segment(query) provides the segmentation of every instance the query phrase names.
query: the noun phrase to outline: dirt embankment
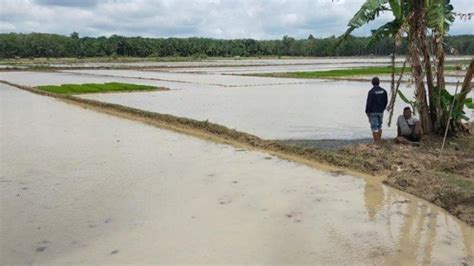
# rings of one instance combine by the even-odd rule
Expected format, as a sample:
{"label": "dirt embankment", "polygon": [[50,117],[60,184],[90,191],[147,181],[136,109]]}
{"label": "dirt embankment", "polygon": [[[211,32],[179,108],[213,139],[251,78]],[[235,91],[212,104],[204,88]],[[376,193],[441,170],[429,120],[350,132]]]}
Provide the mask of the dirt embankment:
{"label": "dirt embankment", "polygon": [[[326,162],[375,175],[382,175],[386,176],[384,183],[401,190],[416,195],[444,208],[454,215],[469,224],[474,226],[474,134],[449,139],[441,156],[440,149],[442,142],[442,137],[428,136],[423,139],[420,147],[414,147],[396,144],[391,140],[385,140],[381,145],[377,145],[364,143],[352,145],[346,145],[342,148],[326,150],[321,152],[328,155],[322,159]],[[291,142],[285,141],[284,143],[298,147],[312,147],[317,146],[310,141],[295,141]],[[469,125],[471,133],[474,133],[474,124]]]}
{"label": "dirt embankment", "polygon": [[87,108],[130,119],[139,121],[217,142],[264,151],[287,159],[312,165],[329,164],[327,170],[340,170],[339,167],[345,168],[348,173],[355,171],[380,176],[387,176],[385,183],[399,189],[418,196],[444,208],[470,225],[474,225],[474,135],[469,135],[449,140],[447,147],[442,156],[438,156],[441,139],[434,137],[425,138],[420,147],[413,147],[397,145],[388,140],[380,145],[368,144],[360,144],[334,150],[324,150],[298,145],[289,145],[279,141],[267,140],[217,124],[169,115],[161,114],[128,107],[65,95],[60,95],[38,90],[34,88],[1,81],[0,82],[38,94],[52,97]]}
{"label": "dirt embankment", "polygon": [[387,177],[384,183],[399,189],[418,196],[446,209],[451,213],[470,225],[474,225],[474,135],[465,135],[448,141],[443,154],[439,156],[442,139],[437,137],[426,137],[420,147],[412,147],[401,145],[397,145],[388,140],[380,146],[369,144],[361,144],[347,147],[337,150],[336,153],[361,161],[361,166],[354,165],[355,168],[361,168],[373,173],[387,172]]}

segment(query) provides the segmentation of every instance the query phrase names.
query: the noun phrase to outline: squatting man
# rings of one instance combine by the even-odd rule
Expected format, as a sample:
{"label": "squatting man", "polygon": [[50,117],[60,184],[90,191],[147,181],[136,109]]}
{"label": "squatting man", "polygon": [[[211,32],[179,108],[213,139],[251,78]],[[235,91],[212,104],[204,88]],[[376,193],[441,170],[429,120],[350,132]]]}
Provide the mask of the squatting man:
{"label": "squatting man", "polygon": [[403,115],[400,115],[397,120],[397,136],[395,139],[395,143],[408,144],[418,144],[422,136],[422,132],[421,123],[417,118],[412,116],[412,111],[409,107],[405,107],[403,111]]}

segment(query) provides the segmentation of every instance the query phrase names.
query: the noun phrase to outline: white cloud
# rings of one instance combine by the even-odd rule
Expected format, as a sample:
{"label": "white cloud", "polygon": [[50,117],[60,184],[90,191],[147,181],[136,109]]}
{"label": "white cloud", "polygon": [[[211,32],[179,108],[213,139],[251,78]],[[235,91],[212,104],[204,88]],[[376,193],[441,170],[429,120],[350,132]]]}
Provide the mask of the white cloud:
{"label": "white cloud", "polygon": [[[0,32],[43,32],[69,34],[74,31],[78,32],[83,36],[108,36],[114,34],[128,36],[169,37],[189,37],[236,38],[279,39],[284,35],[305,39],[310,33],[317,37],[337,36],[343,33],[349,20],[364,1],[360,0],[275,0],[111,0],[0,0]],[[451,34],[473,34],[473,21],[461,22],[457,20],[451,28]],[[366,35],[374,28],[390,19],[390,15],[383,15],[378,21],[370,24],[354,32],[357,35]],[[468,12],[471,7],[471,0],[453,0],[452,3],[457,11]]]}

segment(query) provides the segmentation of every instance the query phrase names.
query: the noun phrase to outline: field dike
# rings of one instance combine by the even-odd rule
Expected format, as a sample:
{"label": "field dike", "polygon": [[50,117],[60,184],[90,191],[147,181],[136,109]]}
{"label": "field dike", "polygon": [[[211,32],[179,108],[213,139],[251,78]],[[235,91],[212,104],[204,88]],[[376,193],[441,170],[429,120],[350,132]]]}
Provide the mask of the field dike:
{"label": "field dike", "polygon": [[[375,145],[360,144],[336,150],[323,150],[301,146],[289,145],[276,140],[267,140],[214,123],[152,112],[129,107],[66,95],[61,95],[43,91],[33,87],[18,85],[0,79],[1,83],[40,95],[52,97],[88,109],[144,123],[218,143],[227,144],[236,147],[265,152],[284,159],[307,165],[314,168],[338,174],[344,174],[364,177],[387,184],[393,187],[425,199],[445,209],[470,225],[474,225],[474,197],[472,191],[472,185],[470,165],[471,156],[463,154],[454,154],[448,150],[447,155],[451,154],[454,158],[449,159],[452,163],[446,165],[446,171],[451,175],[449,168],[457,169],[458,174],[466,170],[463,175],[467,177],[467,189],[463,190],[442,178],[438,176],[444,169],[433,172],[433,167],[424,165],[428,162],[434,165],[441,165],[441,161],[446,159],[434,157],[431,151],[424,154],[416,153],[409,151],[410,147],[389,144],[385,143],[379,146]],[[467,160],[458,160],[462,157]]]}

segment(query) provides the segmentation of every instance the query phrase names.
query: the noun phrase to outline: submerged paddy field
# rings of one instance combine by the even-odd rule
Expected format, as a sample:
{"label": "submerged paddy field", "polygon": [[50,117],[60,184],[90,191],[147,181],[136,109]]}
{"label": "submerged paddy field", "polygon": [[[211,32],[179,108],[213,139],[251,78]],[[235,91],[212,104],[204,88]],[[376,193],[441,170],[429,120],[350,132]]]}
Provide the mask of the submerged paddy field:
{"label": "submerged paddy field", "polygon": [[[428,139],[418,148],[392,145],[393,128],[386,128],[386,142],[381,146],[362,144],[335,149],[324,150],[306,144],[326,140],[365,140],[370,133],[367,122],[362,115],[368,84],[361,82],[229,76],[212,73],[188,73],[136,69],[56,72],[0,72],[0,78],[36,93],[52,96],[59,101],[25,92],[11,86],[0,85],[2,96],[2,125],[16,125],[2,128],[9,140],[2,139],[2,147],[10,156],[2,158],[2,190],[8,203],[4,207],[10,217],[5,223],[9,231],[2,245],[7,263],[166,263],[179,261],[183,263],[245,263],[242,258],[263,263],[309,263],[317,261],[340,265],[355,260],[367,263],[472,263],[473,253],[473,200],[471,163],[474,157],[472,136],[450,140],[444,157],[437,158],[438,139]],[[122,82],[169,88],[168,92],[151,91],[64,96],[39,90],[41,85]],[[392,187],[423,197],[426,201],[402,192]],[[54,220],[66,212],[68,219]],[[18,113],[18,106],[29,106]],[[402,88],[409,96],[411,88]],[[71,147],[66,155],[62,147]],[[399,104],[395,114],[405,105]],[[434,205],[450,210],[450,214]],[[47,189],[50,196],[42,198]],[[193,249],[193,254],[182,251]],[[34,154],[43,154],[39,160]],[[45,182],[51,186],[39,186]]]}

